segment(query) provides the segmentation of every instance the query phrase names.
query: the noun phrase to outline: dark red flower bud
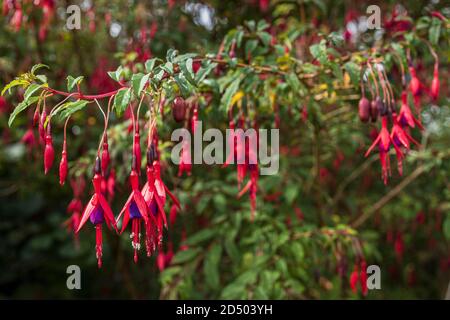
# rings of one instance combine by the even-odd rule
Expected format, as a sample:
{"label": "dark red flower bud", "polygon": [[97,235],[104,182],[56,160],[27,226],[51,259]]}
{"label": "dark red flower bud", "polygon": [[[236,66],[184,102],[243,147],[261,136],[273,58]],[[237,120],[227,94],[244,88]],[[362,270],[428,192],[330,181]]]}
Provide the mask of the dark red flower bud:
{"label": "dark red flower bud", "polygon": [[39,115],[39,110],[37,107],[36,109],[33,116],[33,125],[34,127],[37,123],[38,125],[40,114]]}
{"label": "dark red flower bud", "polygon": [[415,69],[412,67],[408,68],[410,69],[411,76],[410,87],[411,92],[415,97],[419,95],[420,94],[420,90],[421,84],[420,86],[420,81],[417,76],[416,73]]}
{"label": "dark red flower bud", "polygon": [[362,97],[359,102],[358,106],[359,116],[360,120],[365,123],[369,121],[370,115],[370,104],[369,100],[365,97]]}
{"label": "dark red flower bud", "polygon": [[173,113],[173,117],[176,122],[181,122],[185,120],[186,112],[186,105],[184,99],[181,97],[176,97],[173,102],[172,113]]}
{"label": "dark red flower bud", "polygon": [[370,117],[372,122],[376,122],[376,121],[378,117],[378,108],[376,100],[372,100],[370,106]]}
{"label": "dark red flower bud", "polygon": [[438,71],[439,67],[438,63],[436,63],[434,67],[434,73],[430,91],[433,101],[435,101],[438,99],[440,87],[440,83]]}
{"label": "dark red flower bud", "polygon": [[67,174],[68,168],[67,154],[66,145],[66,141],[64,141],[63,146],[62,154],[60,163],[59,168],[59,179],[60,185],[64,185]]}
{"label": "dark red flower bud", "polygon": [[193,68],[193,72],[196,74],[200,68],[201,66],[201,62],[197,60],[198,61],[194,61],[192,66]]}
{"label": "dark red flower bud", "polygon": [[99,175],[100,176],[102,172],[102,170],[101,161],[99,157],[97,155],[95,162],[94,169],[94,173],[95,175]]}

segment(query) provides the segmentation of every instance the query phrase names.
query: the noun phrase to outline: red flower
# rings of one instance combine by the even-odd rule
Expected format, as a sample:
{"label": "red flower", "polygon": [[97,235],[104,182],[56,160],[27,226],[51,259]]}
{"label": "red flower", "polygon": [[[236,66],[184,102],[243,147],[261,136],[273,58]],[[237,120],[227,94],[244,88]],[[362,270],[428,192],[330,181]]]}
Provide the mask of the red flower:
{"label": "red flower", "polygon": [[130,176],[130,180],[132,191],[128,199],[118,217],[117,220],[118,222],[124,213],[121,232],[122,234],[131,219],[132,223],[132,232],[130,237],[132,238],[132,245],[134,249],[134,261],[137,262],[138,258],[137,252],[140,248],[140,226],[142,219],[147,226],[149,222],[149,211],[144,198],[141,193],[139,189],[139,179],[134,164]]}
{"label": "red flower", "polygon": [[357,264],[355,264],[354,267],[354,269],[350,276],[350,286],[353,292],[356,293],[357,293],[357,285],[359,281],[359,268]]}
{"label": "red flower", "polygon": [[179,201],[176,198],[169,190],[162,180],[160,174],[160,165],[157,159],[157,152],[153,143],[152,142],[147,153],[147,181],[142,190],[142,194],[149,208],[149,215],[153,218],[154,225],[148,225],[149,230],[147,231],[149,236],[146,239],[147,255],[150,255],[156,248],[156,246],[160,247],[162,243],[162,238],[163,226],[167,228],[167,221],[164,207],[166,200],[166,192],[177,207],[180,209]]}
{"label": "red flower", "polygon": [[411,149],[410,148],[410,141],[418,145],[418,142],[415,140],[402,128],[397,119],[398,119],[394,112],[393,116],[393,120],[394,124],[391,130],[391,139],[393,143],[396,153],[398,164],[398,171],[401,176],[403,172],[402,168],[402,161],[404,156],[400,148],[403,147],[407,150]]}
{"label": "red flower", "polygon": [[390,165],[389,152],[391,140],[388,129],[387,130],[388,120],[387,116],[383,116],[382,121],[382,127],[377,137],[373,143],[366,152],[365,157],[367,157],[374,148],[377,145],[379,150],[380,156],[380,160],[382,167],[382,178],[385,184],[387,184],[388,175],[390,175]]}
{"label": "red flower", "polygon": [[107,169],[110,161],[109,148],[108,141],[106,133],[105,133],[103,141],[101,158],[102,172],[107,172]]}
{"label": "red flower", "polygon": [[47,126],[47,133],[45,137],[44,161],[44,170],[45,174],[47,174],[51,167],[53,163],[54,159],[54,153],[53,142],[51,134],[50,123],[48,123]]}
{"label": "red flower", "polygon": [[59,168],[59,175],[60,181],[59,179],[60,185],[64,185],[67,174],[68,169],[67,152],[66,142],[64,139],[63,146],[62,155]]}
{"label": "red flower", "polygon": [[100,268],[102,264],[102,236],[101,225],[105,220],[108,227],[113,227],[118,232],[114,215],[101,191],[102,176],[101,175],[101,162],[99,157],[97,157],[95,167],[95,174],[92,180],[94,188],[94,193],[83,212],[82,217],[76,232],[77,234],[89,218],[95,226],[96,232],[96,255],[98,262],[98,267]]}
{"label": "red flower", "polygon": [[420,129],[424,129],[420,121],[415,118],[408,104],[407,99],[407,94],[404,90],[402,93],[402,102],[400,110],[398,117],[398,120],[403,127],[408,126],[412,128],[414,128],[416,124]]}
{"label": "red flower", "polygon": [[439,76],[438,71],[439,67],[438,63],[435,63],[434,67],[434,71],[433,78],[430,90],[430,94],[433,100],[433,101],[437,101],[439,95],[440,85]]}
{"label": "red flower", "polygon": [[185,171],[189,177],[190,177],[192,168],[190,144],[187,140],[183,140],[182,145],[178,174],[180,178]]}
{"label": "red flower", "polygon": [[367,295],[368,291],[367,284],[367,264],[365,260],[362,260],[360,266],[361,264],[360,281],[362,293],[364,296]]}

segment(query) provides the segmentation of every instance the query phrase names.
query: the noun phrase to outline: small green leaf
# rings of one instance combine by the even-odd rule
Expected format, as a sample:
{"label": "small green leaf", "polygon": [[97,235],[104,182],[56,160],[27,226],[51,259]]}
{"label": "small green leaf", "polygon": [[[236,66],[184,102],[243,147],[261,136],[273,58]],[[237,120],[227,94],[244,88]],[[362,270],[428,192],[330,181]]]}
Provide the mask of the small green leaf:
{"label": "small green leaf", "polygon": [[217,65],[217,63],[210,63],[205,67],[201,67],[198,71],[195,76],[195,81],[198,86],[209,74]]}
{"label": "small green leaf", "polygon": [[18,104],[11,114],[8,121],[8,125],[10,128],[15,119],[18,114],[26,109],[31,105],[38,101],[39,99],[39,97],[32,97],[27,100],[25,100]]}
{"label": "small green leaf", "polygon": [[160,66],[161,69],[165,71],[170,75],[173,75],[173,64],[170,62],[166,62],[165,64]]}
{"label": "small green leaf", "polygon": [[203,266],[203,269],[205,277],[206,284],[213,289],[217,289],[219,287],[220,283],[219,268],[219,264],[222,252],[222,247],[218,244],[214,244],[208,252],[207,252]]}
{"label": "small green leaf", "polygon": [[233,97],[236,93],[238,91],[241,79],[238,77],[228,86],[223,95],[221,101],[221,107],[228,111],[229,108]]}
{"label": "small green leaf", "polygon": [[194,245],[198,245],[200,243],[212,238],[213,237],[217,234],[216,230],[213,228],[207,228],[209,229],[204,229],[194,234],[185,240],[185,244],[190,246]]}
{"label": "small green leaf", "polygon": [[438,19],[433,17],[432,19],[431,26],[429,30],[429,41],[432,43],[430,44],[436,45],[438,44],[441,31],[441,29],[442,21]]}
{"label": "small green leaf", "polygon": [[30,82],[26,80],[17,78],[6,85],[3,89],[1,93],[2,97],[6,91],[10,92],[10,89],[16,86],[21,86],[26,87],[31,84],[30,83]]}
{"label": "small green leaf", "polygon": [[24,101],[26,101],[32,96],[40,89],[44,86],[41,84],[32,83],[26,90],[24,94]]}
{"label": "small green leaf", "polygon": [[131,92],[131,88],[121,88],[117,93],[114,98],[114,103],[113,108],[115,111],[117,116],[120,117],[126,109],[128,105],[131,101],[131,97],[132,93]]}
{"label": "small green leaf", "polygon": [[196,257],[200,252],[200,249],[198,248],[191,248],[177,252],[173,258],[172,263],[173,264],[177,264],[184,263],[190,261]]}
{"label": "small green leaf", "polygon": [[109,71],[108,74],[112,79],[118,82],[119,82],[124,72],[124,70],[122,66],[119,66],[116,71]]}
{"label": "small green leaf", "polygon": [[193,85],[196,85],[195,80],[195,75],[193,69],[193,62],[192,58],[188,58],[184,63],[184,61],[179,64],[180,68],[183,73],[184,77]]}
{"label": "small green leaf", "polygon": [[50,69],[49,66],[48,66],[44,64],[37,64],[33,66],[31,70],[31,74],[34,75],[37,70],[41,68],[45,68]]}
{"label": "small green leaf", "polygon": [[131,81],[132,83],[133,92],[135,93],[136,97],[140,97],[141,93],[144,89],[149,79],[149,74],[145,74],[139,73],[137,74],[133,74]]}
{"label": "small green leaf", "polygon": [[60,119],[63,120],[67,119],[70,116],[76,112],[83,109],[89,102],[90,101],[82,100],[76,100],[78,101],[70,102],[62,108],[61,109]]}
{"label": "small green leaf", "polygon": [[190,96],[192,89],[191,91],[191,87],[184,76],[182,74],[178,74],[174,76],[174,78],[176,82],[177,83],[183,97],[186,98]]}
{"label": "small green leaf", "polygon": [[70,74],[67,78],[67,88],[69,92],[73,89],[75,85],[79,85],[84,78],[83,76],[80,76],[76,78],[73,78]]}
{"label": "small green leaf", "polygon": [[155,58],[153,58],[148,60],[145,63],[145,68],[148,73],[152,72],[155,66],[157,61],[161,59]]}

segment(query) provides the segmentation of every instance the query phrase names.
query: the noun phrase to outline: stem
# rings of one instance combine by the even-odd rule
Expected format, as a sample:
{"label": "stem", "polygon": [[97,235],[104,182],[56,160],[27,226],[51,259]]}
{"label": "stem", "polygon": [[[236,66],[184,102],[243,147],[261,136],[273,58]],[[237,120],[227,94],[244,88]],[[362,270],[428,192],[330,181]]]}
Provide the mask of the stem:
{"label": "stem", "polygon": [[107,125],[107,121],[108,123],[107,117],[105,113],[102,109],[97,99],[94,99],[94,100],[96,103],[103,116],[104,120],[104,131],[100,140],[97,152],[98,157],[100,155],[100,151],[102,143],[104,139],[104,135],[106,131]]}

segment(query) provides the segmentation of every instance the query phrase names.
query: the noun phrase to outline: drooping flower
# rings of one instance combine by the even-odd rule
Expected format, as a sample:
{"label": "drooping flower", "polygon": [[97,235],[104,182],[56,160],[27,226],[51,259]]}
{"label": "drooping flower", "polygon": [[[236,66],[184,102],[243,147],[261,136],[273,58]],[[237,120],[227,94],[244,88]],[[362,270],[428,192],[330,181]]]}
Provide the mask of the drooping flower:
{"label": "drooping flower", "polygon": [[60,185],[64,185],[67,174],[68,169],[67,150],[66,142],[64,139],[63,146],[63,147],[61,159],[59,167],[59,179]]}
{"label": "drooping flower", "polygon": [[147,153],[147,181],[142,190],[142,194],[146,202],[149,209],[149,214],[153,219],[154,225],[149,224],[148,227],[151,228],[147,231],[149,235],[146,240],[147,255],[150,255],[156,248],[161,246],[162,240],[163,227],[167,228],[167,221],[164,207],[166,200],[166,195],[167,193],[175,205],[180,209],[180,205],[178,200],[170,191],[161,179],[160,169],[160,165],[155,146],[152,142]]}
{"label": "drooping flower", "polygon": [[433,101],[437,101],[439,94],[440,89],[439,70],[439,64],[436,62],[434,66],[433,80],[432,81],[430,90],[430,94],[433,100]]}
{"label": "drooping flower", "polygon": [[408,126],[412,128],[414,128],[416,124],[421,130],[425,130],[424,129],[420,121],[415,118],[408,104],[406,91],[402,91],[402,101],[400,111],[398,115],[398,120],[403,127]]}
{"label": "drooping flower", "polygon": [[359,282],[359,269],[358,264],[355,264],[354,267],[353,271],[350,276],[350,286],[351,290],[355,293],[357,293],[358,289],[357,286]]}
{"label": "drooping flower", "polygon": [[107,172],[107,169],[109,165],[110,159],[109,151],[109,147],[108,140],[106,132],[103,139],[102,150],[101,159],[102,171],[103,172]]}
{"label": "drooping flower", "polygon": [[44,160],[44,173],[47,174],[51,167],[53,163],[54,159],[54,153],[53,142],[51,134],[50,123],[48,123],[47,126],[47,132],[45,138]]}
{"label": "drooping flower", "polygon": [[388,117],[383,115],[382,120],[382,127],[377,137],[373,143],[366,152],[365,156],[366,158],[377,145],[378,147],[380,156],[380,160],[382,168],[382,178],[385,184],[387,184],[387,180],[390,173],[390,163],[389,152],[391,141],[390,135],[387,127],[388,125]]}
{"label": "drooping flower", "polygon": [[402,162],[404,158],[404,155],[401,149],[403,147],[408,151],[410,148],[410,141],[419,146],[419,143],[408,134],[408,132],[403,129],[399,123],[398,119],[395,113],[393,115],[393,126],[391,130],[391,140],[395,150],[398,164],[398,170],[400,175],[404,174],[403,173],[403,167]]}
{"label": "drooping flower", "polygon": [[363,295],[366,296],[368,292],[367,281],[367,264],[365,260],[363,258],[360,264],[361,268],[360,275],[360,280],[361,290]]}
{"label": "drooping flower", "polygon": [[29,153],[32,150],[36,143],[36,140],[32,128],[29,128],[25,133],[21,139],[21,141],[27,148]]}
{"label": "drooping flower", "polygon": [[80,222],[76,231],[77,234],[87,221],[89,219],[95,225],[96,233],[96,255],[98,262],[98,267],[102,267],[102,226],[103,222],[106,222],[107,226],[112,227],[118,232],[116,222],[113,213],[101,191],[101,184],[103,179],[101,173],[101,161],[99,157],[97,157],[92,181],[94,189],[94,193],[84,210]]}
{"label": "drooping flower", "polygon": [[185,138],[182,143],[182,146],[179,166],[178,175],[180,178],[185,171],[189,177],[191,175],[192,167],[192,163],[191,154],[190,143]]}
{"label": "drooping flower", "polygon": [[130,176],[130,182],[132,189],[132,191],[129,197],[119,215],[116,221],[119,221],[123,215],[122,227],[120,233],[123,233],[129,222],[131,219],[132,225],[132,232],[130,236],[132,240],[132,246],[134,250],[134,260],[136,264],[138,257],[137,252],[140,248],[140,229],[141,221],[143,220],[145,224],[148,224],[149,214],[148,208],[144,199],[139,189],[139,179],[138,175],[136,171],[136,161],[133,156],[133,166]]}

